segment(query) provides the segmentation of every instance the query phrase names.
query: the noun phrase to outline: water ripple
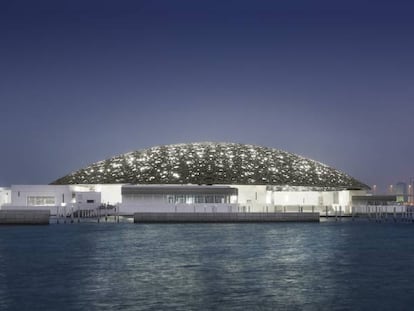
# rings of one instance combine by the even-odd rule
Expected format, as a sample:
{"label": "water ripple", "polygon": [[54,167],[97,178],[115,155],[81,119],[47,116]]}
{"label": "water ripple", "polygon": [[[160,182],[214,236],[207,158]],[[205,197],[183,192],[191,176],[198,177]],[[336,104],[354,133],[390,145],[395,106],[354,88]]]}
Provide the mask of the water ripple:
{"label": "water ripple", "polygon": [[80,225],[53,225],[45,227],[0,227],[0,310],[220,310],[372,310],[407,309],[414,293],[414,242],[412,238],[414,226],[401,224],[343,223],[325,223],[316,224],[221,224],[183,225],[84,224]]}

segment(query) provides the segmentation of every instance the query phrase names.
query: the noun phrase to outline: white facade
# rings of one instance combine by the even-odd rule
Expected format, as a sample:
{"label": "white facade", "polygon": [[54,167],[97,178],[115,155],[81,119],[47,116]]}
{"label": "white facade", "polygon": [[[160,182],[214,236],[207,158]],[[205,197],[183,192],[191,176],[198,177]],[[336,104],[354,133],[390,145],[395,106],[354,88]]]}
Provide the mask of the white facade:
{"label": "white facade", "polygon": [[121,203],[122,199],[121,194],[121,189],[122,185],[12,185],[9,191],[11,199],[7,203],[16,206],[63,206],[71,204],[106,204],[115,205]]}
{"label": "white facade", "polygon": [[[168,201],[167,199],[156,196],[144,196],[132,198],[123,196],[123,200],[119,210],[122,212],[129,212],[133,211],[140,212],[218,212],[296,212],[300,211],[331,212],[340,211],[343,213],[351,213],[352,195],[362,195],[367,192],[363,190],[354,191],[352,190],[328,191],[311,191],[304,188],[300,191],[296,188],[276,189],[272,186],[260,185],[227,185],[222,187],[229,187],[237,189],[237,197],[230,201],[210,203],[204,202],[201,203],[195,202],[191,196],[185,196],[179,201]],[[157,185],[167,193],[169,185]],[[219,185],[214,186],[207,186],[213,189]],[[139,186],[144,189],[147,186]],[[187,187],[183,185],[180,187]]]}
{"label": "white facade", "polygon": [[[145,192],[146,187],[154,190],[157,194],[141,194],[137,196],[123,194],[123,184],[109,184],[107,185],[14,185],[10,188],[0,188],[0,203],[2,209],[23,208],[30,208],[49,209],[53,215],[64,209],[77,209],[86,210],[95,209],[102,205],[118,206],[120,214],[132,214],[136,212],[262,212],[280,212],[317,211],[321,212],[330,211],[339,211],[351,213],[352,195],[363,195],[367,192],[363,190],[355,191],[346,190],[336,191],[312,191],[305,189],[291,188],[287,187],[282,189],[264,185],[218,185],[212,186],[180,185],[156,185],[124,186],[139,189]],[[228,192],[232,188],[234,193]]]}
{"label": "white facade", "polygon": [[11,202],[11,189],[9,188],[0,188],[0,208],[1,210],[1,206],[12,203]]}
{"label": "white facade", "polygon": [[298,211],[300,207],[304,211],[312,210],[319,211],[323,211],[327,208],[332,211],[350,211],[353,195],[362,195],[368,192],[364,190],[350,190],[328,191],[313,191],[304,189],[300,191],[287,188],[283,190],[276,190],[273,186],[257,185],[234,185],[239,191],[238,199],[237,203],[247,211],[256,212],[279,211]]}
{"label": "white facade", "polygon": [[51,214],[55,215],[59,212],[64,210],[68,212],[79,209],[93,209],[101,205],[101,193],[96,191],[91,191],[90,186],[86,185],[12,185],[10,191],[10,196],[11,200],[7,203],[2,205],[0,209],[33,209],[50,210]]}

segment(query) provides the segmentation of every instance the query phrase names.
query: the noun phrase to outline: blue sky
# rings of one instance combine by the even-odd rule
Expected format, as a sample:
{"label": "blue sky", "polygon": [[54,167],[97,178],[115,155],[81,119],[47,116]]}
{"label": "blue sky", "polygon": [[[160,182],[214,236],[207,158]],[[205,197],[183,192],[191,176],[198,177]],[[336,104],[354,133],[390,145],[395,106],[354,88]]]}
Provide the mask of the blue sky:
{"label": "blue sky", "polygon": [[1,109],[0,136],[2,143],[0,155],[0,185],[31,183],[48,183],[71,171],[117,154],[161,144],[203,141],[241,142],[268,146],[300,154],[340,169],[368,184],[382,186],[414,176],[414,149],[412,120],[414,113],[414,19],[414,5],[409,1],[179,1],[1,1],[0,6],[0,100]]}

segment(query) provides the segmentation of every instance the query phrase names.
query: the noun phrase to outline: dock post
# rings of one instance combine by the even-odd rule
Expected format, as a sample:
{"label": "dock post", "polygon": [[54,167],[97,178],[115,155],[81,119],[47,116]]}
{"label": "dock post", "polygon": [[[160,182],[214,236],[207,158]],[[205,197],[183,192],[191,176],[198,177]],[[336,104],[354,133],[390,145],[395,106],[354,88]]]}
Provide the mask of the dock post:
{"label": "dock post", "polygon": [[376,218],[377,222],[381,222],[381,210],[379,206],[376,206]]}
{"label": "dock post", "polygon": [[379,222],[382,222],[382,217],[383,215],[382,210],[382,206],[380,206],[382,205],[378,206],[379,220]]}

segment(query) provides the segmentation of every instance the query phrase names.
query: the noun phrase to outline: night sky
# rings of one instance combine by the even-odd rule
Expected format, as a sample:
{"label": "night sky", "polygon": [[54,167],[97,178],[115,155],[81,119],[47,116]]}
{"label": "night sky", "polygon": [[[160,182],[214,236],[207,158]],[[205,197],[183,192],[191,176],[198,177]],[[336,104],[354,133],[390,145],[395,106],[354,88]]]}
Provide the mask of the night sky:
{"label": "night sky", "polygon": [[0,140],[0,187],[15,184],[46,184],[74,170],[121,153],[163,144],[204,141],[235,142],[262,145],[300,154],[342,170],[371,186],[376,184],[385,189],[386,185],[414,177],[414,27],[414,5],[412,1],[311,1],[307,0],[265,1],[212,1],[157,1],[90,1],[82,0],[22,1],[2,0],[0,4]]}

